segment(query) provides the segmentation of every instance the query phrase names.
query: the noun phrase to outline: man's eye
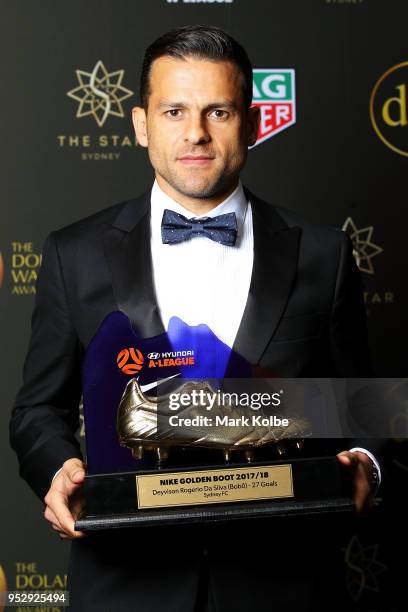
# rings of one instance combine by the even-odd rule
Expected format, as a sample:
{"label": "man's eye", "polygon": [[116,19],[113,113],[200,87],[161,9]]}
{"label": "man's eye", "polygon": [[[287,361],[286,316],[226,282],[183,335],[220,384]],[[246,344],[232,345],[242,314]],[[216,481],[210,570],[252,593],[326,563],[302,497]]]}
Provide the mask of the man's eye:
{"label": "man's eye", "polygon": [[224,110],[220,109],[216,109],[212,111],[211,115],[217,119],[226,119],[228,116],[228,112]]}
{"label": "man's eye", "polygon": [[171,109],[165,113],[172,118],[176,118],[180,116],[181,112],[181,110],[179,109]]}

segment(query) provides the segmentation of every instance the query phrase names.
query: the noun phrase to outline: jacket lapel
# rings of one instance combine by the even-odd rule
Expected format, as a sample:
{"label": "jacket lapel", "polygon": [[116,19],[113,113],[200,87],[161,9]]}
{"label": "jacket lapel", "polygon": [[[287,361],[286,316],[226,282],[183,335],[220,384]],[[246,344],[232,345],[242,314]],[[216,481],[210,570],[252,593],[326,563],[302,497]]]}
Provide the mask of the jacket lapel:
{"label": "jacket lapel", "polygon": [[266,347],[274,333],[284,312],[294,282],[297,266],[300,232],[299,226],[290,228],[272,206],[256,197],[249,190],[245,189],[246,194],[251,203],[253,215],[254,249],[254,257],[253,268],[249,292],[243,316],[232,348],[253,365],[258,364]]}
{"label": "jacket lapel", "polygon": [[112,225],[108,229],[104,236],[104,250],[110,271],[114,296],[119,310],[125,313],[131,321],[137,334],[143,337],[151,337],[164,333],[164,329],[156,301],[154,289],[150,239],[150,190],[137,199],[131,200],[126,203]]}

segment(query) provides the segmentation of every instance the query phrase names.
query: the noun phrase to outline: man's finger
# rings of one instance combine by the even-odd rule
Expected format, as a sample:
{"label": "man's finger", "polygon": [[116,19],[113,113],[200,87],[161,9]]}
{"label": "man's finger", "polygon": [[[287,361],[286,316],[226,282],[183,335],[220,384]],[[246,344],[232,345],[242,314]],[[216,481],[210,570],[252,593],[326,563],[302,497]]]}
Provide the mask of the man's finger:
{"label": "man's finger", "polygon": [[84,535],[84,532],[76,531],[74,529],[74,518],[71,513],[68,506],[68,502],[67,498],[59,494],[55,494],[52,499],[52,509],[56,516],[56,517],[60,524],[63,531],[71,537],[74,538],[82,537]]}
{"label": "man's finger", "polygon": [[367,478],[360,478],[356,484],[355,491],[355,502],[357,510],[360,512],[369,505],[370,499],[370,487],[366,479]]}
{"label": "man's finger", "polygon": [[61,530],[62,528],[60,523],[52,509],[48,506],[47,506],[44,513],[44,516],[48,522],[50,522],[52,526],[57,528]]}
{"label": "man's finger", "polygon": [[69,459],[63,464],[63,468],[62,470],[64,473],[73,484],[79,484],[83,482],[85,475],[84,463],[78,459]]}
{"label": "man's finger", "polygon": [[62,528],[55,526],[57,525],[51,524],[52,528],[56,531],[61,539],[71,539],[62,529]]}
{"label": "man's finger", "polygon": [[338,459],[340,460],[342,464],[347,465],[351,465],[356,466],[358,462],[358,457],[357,457],[351,452],[347,451],[343,451],[337,455]]}
{"label": "man's finger", "polygon": [[370,502],[371,488],[370,480],[371,476],[371,462],[364,453],[344,451],[336,455],[342,464],[348,466],[352,469],[353,479],[353,499],[358,513],[361,513],[364,509],[368,507]]}

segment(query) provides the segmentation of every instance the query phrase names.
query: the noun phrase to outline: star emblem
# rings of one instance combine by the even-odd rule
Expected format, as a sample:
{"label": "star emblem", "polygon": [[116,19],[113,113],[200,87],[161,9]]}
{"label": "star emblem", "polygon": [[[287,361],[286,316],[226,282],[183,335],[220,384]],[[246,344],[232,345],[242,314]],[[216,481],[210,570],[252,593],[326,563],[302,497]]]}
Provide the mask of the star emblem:
{"label": "star emblem", "polygon": [[373,226],[369,226],[359,229],[358,230],[352,218],[348,217],[343,226],[342,229],[348,233],[353,243],[353,254],[360,271],[370,274],[374,274],[374,270],[372,262],[372,258],[380,253],[384,250],[372,242],[372,235],[374,230]]}
{"label": "star emblem", "polygon": [[377,560],[378,544],[370,545],[366,547],[362,546],[357,536],[355,534],[351,539],[345,551],[345,561],[347,569],[346,578],[346,582],[347,588],[353,600],[356,601],[360,598],[362,593],[365,589],[377,592],[379,591],[379,586],[377,580],[377,576],[389,568]]}
{"label": "star emblem", "polygon": [[103,126],[109,116],[125,117],[121,102],[133,95],[132,91],[122,86],[122,82],[124,75],[124,70],[119,70],[109,73],[101,60],[99,60],[91,72],[86,72],[82,70],[75,70],[79,85],[67,93],[69,97],[79,102],[76,117],[79,118],[91,115],[93,116],[99,127]]}

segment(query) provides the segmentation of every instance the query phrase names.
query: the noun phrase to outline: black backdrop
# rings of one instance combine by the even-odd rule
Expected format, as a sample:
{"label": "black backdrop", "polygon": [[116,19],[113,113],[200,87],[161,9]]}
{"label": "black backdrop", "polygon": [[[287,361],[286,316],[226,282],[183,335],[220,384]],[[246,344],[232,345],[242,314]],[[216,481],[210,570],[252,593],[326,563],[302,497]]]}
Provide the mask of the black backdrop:
{"label": "black backdrop", "polygon": [[[256,69],[265,69],[265,76],[292,68],[296,87],[289,102],[297,119],[285,129],[277,130],[250,151],[243,180],[255,193],[319,222],[345,228],[350,233],[365,285],[371,344],[378,376],[388,377],[406,376],[407,312],[408,291],[405,278],[406,186],[408,146],[406,86],[408,82],[406,31],[408,6],[404,0],[242,0],[195,2],[147,0],[1,0],[1,82],[2,98],[0,264],[1,385],[3,406],[0,414],[1,436],[0,584],[5,581],[9,589],[58,587],[64,582],[69,543],[60,541],[43,519],[41,505],[17,474],[16,458],[7,445],[8,416],[18,387],[28,339],[35,284],[43,242],[47,233],[111,204],[139,194],[153,182],[145,149],[135,146],[130,117],[131,107],[138,103],[138,81],[144,48],[157,36],[176,25],[206,22],[224,27],[245,46]],[[351,610],[405,610],[403,556],[407,542],[403,504],[408,471],[407,445],[400,438],[391,442],[388,460],[389,478],[380,491],[383,502],[368,521],[358,525],[352,538],[344,542],[344,586]],[[89,88],[92,73],[101,78],[103,67],[122,88],[116,93],[124,98],[120,105]],[[94,114],[85,114],[99,103],[103,105]],[[278,104],[280,99],[268,99],[266,103]],[[79,102],[85,95],[90,104]]]}

